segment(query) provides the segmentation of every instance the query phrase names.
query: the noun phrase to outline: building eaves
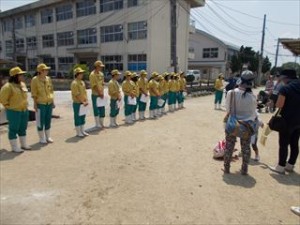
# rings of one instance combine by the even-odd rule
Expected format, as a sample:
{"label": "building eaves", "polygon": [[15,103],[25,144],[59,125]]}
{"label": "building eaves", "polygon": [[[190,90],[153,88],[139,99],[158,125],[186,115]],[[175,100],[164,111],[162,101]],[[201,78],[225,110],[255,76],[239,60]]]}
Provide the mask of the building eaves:
{"label": "building eaves", "polygon": [[15,8],[5,11],[1,12],[0,15],[0,19],[3,18],[7,17],[11,17],[12,15],[16,15],[24,13],[30,11],[40,8],[48,6],[54,4],[62,2],[67,2],[63,0],[40,0],[26,5]]}

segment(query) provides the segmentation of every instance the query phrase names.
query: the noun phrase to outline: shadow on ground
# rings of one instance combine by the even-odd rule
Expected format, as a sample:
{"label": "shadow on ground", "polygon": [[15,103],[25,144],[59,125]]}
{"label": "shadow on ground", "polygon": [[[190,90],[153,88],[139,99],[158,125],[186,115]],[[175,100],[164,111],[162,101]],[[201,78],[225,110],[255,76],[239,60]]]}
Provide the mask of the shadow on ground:
{"label": "shadow on ground", "polygon": [[10,151],[9,151],[5,149],[1,149],[0,152],[0,161],[3,161],[12,160],[22,154],[23,153],[17,153]]}
{"label": "shadow on ground", "polygon": [[250,175],[242,175],[238,172],[234,174],[224,174],[223,176],[223,180],[226,184],[236,186],[240,186],[246,188],[253,188],[256,184],[256,180]]}

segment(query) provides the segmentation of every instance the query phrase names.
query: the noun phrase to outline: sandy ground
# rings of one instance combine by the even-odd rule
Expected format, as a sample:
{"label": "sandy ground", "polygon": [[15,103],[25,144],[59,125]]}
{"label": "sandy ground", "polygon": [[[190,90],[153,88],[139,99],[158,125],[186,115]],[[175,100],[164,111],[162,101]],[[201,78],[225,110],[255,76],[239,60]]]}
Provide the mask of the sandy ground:
{"label": "sandy ground", "polygon": [[[138,122],[132,126],[121,126],[117,129],[108,129],[93,133],[89,137],[82,139],[74,137],[72,112],[69,106],[60,106],[54,111],[63,118],[53,120],[53,137],[56,143],[43,146],[37,143],[37,136],[33,123],[28,128],[28,142],[33,145],[33,150],[18,155],[10,152],[6,134],[1,134],[1,210],[0,218],[1,224],[171,224],[300,224],[300,218],[289,211],[291,205],[300,205],[300,174],[299,161],[294,174],[278,175],[270,172],[266,165],[276,164],[278,151],[277,134],[272,132],[265,147],[260,146],[261,162],[256,164],[252,159],[248,177],[240,175],[241,159],[232,163],[232,174],[224,175],[221,170],[223,162],[212,159],[212,150],[217,141],[224,137],[222,120],[225,112],[213,110],[213,96],[206,97],[187,99],[186,108],[153,121]],[[266,122],[271,115],[262,113],[262,119]],[[87,120],[87,125],[93,125],[93,119],[90,115]],[[123,124],[122,117],[118,123]],[[108,126],[108,117],[105,122]]]}

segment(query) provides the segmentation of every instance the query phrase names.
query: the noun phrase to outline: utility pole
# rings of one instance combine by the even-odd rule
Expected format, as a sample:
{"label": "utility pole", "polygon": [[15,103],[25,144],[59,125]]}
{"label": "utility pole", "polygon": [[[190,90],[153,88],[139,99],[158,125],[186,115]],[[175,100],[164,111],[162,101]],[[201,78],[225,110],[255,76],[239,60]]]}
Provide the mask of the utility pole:
{"label": "utility pole", "polygon": [[177,5],[176,0],[170,0],[170,7],[171,11],[170,15],[171,29],[171,66],[174,67],[174,71],[176,74],[178,69],[177,66],[177,62],[178,64],[177,57]]}
{"label": "utility pole", "polygon": [[279,51],[279,46],[280,40],[278,37],[277,44],[276,52],[275,61],[275,69],[277,66],[278,57]]}
{"label": "utility pole", "polygon": [[259,60],[258,75],[258,85],[262,84],[261,83],[262,77],[262,71],[263,57],[264,45],[265,35],[266,19],[266,13],[264,16],[263,26],[262,33],[261,47],[261,51],[259,56]]}

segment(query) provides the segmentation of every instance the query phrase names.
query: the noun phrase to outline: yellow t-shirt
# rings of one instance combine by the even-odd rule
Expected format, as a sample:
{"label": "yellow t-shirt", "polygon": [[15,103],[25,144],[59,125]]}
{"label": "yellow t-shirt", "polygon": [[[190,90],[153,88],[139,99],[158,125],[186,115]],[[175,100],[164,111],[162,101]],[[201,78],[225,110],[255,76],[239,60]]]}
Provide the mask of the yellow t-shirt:
{"label": "yellow t-shirt", "polygon": [[139,97],[140,93],[140,90],[138,82],[133,82],[134,84],[134,89],[136,93],[136,97]]}
{"label": "yellow t-shirt", "polygon": [[169,82],[165,80],[163,82],[163,93],[165,94],[169,92]]}
{"label": "yellow t-shirt", "polygon": [[91,72],[89,76],[90,85],[92,90],[92,95],[94,95],[98,96],[98,89],[102,90],[103,92],[104,88],[104,76],[102,72],[96,73],[95,69],[94,71]]}
{"label": "yellow t-shirt", "polygon": [[87,100],[87,94],[85,84],[82,80],[79,80],[75,79],[71,84],[71,89],[72,99],[74,103],[83,103],[79,101],[78,97],[81,97],[81,99]]}
{"label": "yellow t-shirt", "polygon": [[116,81],[112,79],[109,81],[108,88],[108,94],[110,95],[111,99],[115,99],[114,100],[118,99],[120,92],[120,87],[117,81]]}
{"label": "yellow t-shirt", "polygon": [[223,90],[223,81],[220,79],[216,79],[215,84],[215,89],[221,91]]}
{"label": "yellow t-shirt", "polygon": [[50,78],[51,77],[46,76],[44,81],[38,76],[36,76],[32,79],[31,84],[31,94],[34,99],[36,99],[37,104],[49,104],[53,103],[54,97],[54,92],[52,82]]}
{"label": "yellow t-shirt", "polygon": [[7,83],[1,88],[0,93],[0,103],[7,109],[17,111],[24,111],[26,110],[28,106],[27,95],[28,91],[26,86],[25,83],[21,82],[20,84],[8,83]]}
{"label": "yellow t-shirt", "polygon": [[179,79],[180,87],[180,91],[182,91],[186,89],[186,79],[185,78],[181,78]]}
{"label": "yellow t-shirt", "polygon": [[177,90],[177,84],[175,80],[170,80],[169,83],[169,91],[172,92],[176,92]]}
{"label": "yellow t-shirt", "polygon": [[146,78],[139,78],[138,83],[139,89],[143,91],[140,92],[145,93],[147,93],[147,95],[149,90],[148,87],[148,79]]}
{"label": "yellow t-shirt", "polygon": [[136,94],[134,82],[133,81],[129,81],[125,80],[122,84],[122,89],[124,93],[124,94],[128,96],[132,94],[134,95]]}
{"label": "yellow t-shirt", "polygon": [[149,90],[150,96],[157,96],[157,94],[155,93],[159,92],[159,83],[153,79],[149,82]]}
{"label": "yellow t-shirt", "polygon": [[160,95],[163,95],[164,93],[164,86],[165,80],[161,80],[159,83],[159,88],[158,88]]}

